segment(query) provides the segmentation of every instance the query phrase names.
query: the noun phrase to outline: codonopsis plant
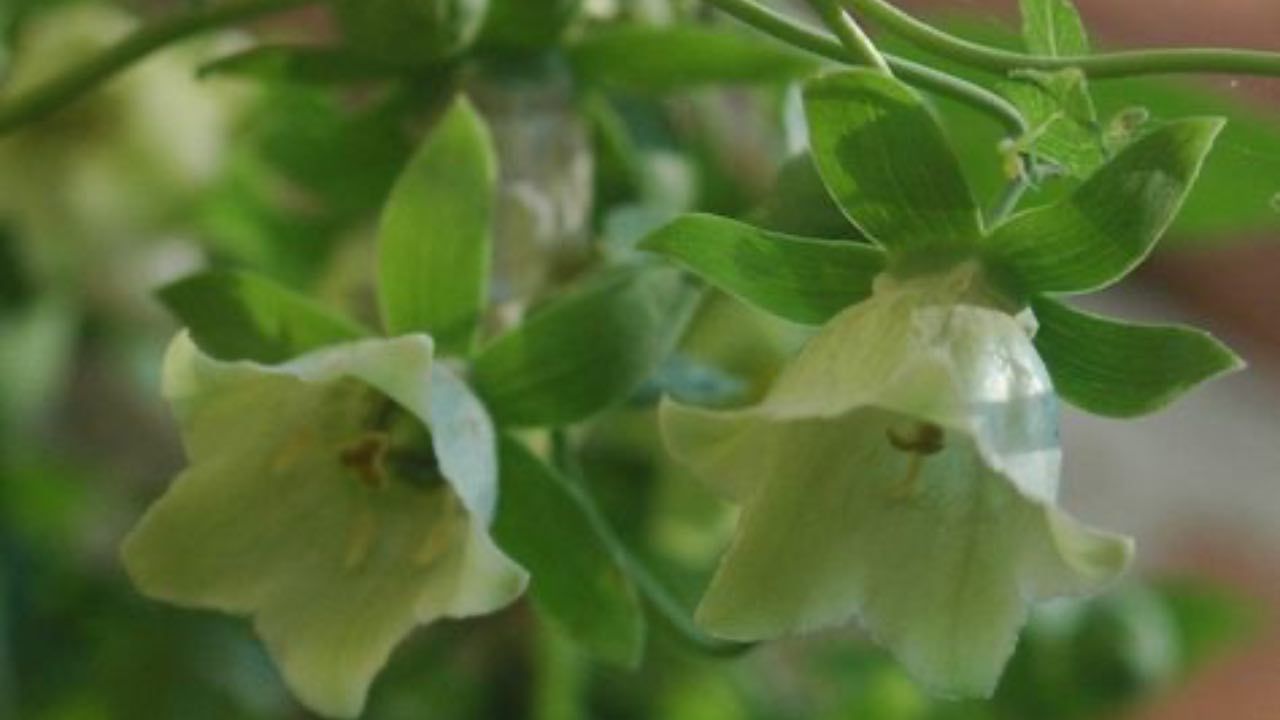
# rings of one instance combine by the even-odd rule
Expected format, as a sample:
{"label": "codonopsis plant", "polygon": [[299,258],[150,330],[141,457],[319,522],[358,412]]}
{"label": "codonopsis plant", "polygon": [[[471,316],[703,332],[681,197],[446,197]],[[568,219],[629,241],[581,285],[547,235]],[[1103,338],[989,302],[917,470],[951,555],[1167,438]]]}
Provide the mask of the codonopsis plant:
{"label": "codonopsis plant", "polygon": [[792,237],[706,214],[683,217],[648,238],[643,246],[673,258],[719,287],[784,318],[822,326],[759,405],[739,411],[710,411],[668,402],[661,413],[668,445],[727,499],[744,507],[737,533],[698,610],[698,622],[715,635],[747,642],[836,625],[855,615],[925,685],[946,696],[990,695],[1011,652],[1031,601],[1097,592],[1123,572],[1133,551],[1129,540],[1084,526],[1056,506],[1061,456],[1058,434],[1058,396],[1102,414],[1131,415],[1158,408],[1200,380],[1240,367],[1234,355],[1205,334],[1183,328],[1128,325],[1075,311],[1055,297],[1099,289],[1118,281],[1147,255],[1180,206],[1222,125],[1216,119],[1190,119],[1159,127],[1121,150],[1066,198],[986,227],[947,140],[922,98],[898,80],[875,70],[853,70],[809,81],[804,96],[814,162],[832,198],[867,243]]}
{"label": "codonopsis plant", "polygon": [[[1089,79],[1185,70],[1280,75],[1280,56],[1236,50],[1091,55],[1082,24],[1068,0],[1023,0],[1025,55],[960,41],[877,0],[812,0],[829,36],[749,0],[707,0],[710,4],[782,42],[773,44],[693,23],[654,28],[616,22],[582,23],[575,0],[334,0],[340,41],[330,47],[262,45],[228,57],[204,70],[320,86],[389,81],[425,105],[447,106],[391,191],[382,213],[376,286],[380,333],[248,271],[212,271],[180,281],[159,294],[185,326],[165,360],[164,388],[183,434],[189,465],[125,540],[124,564],[143,593],[170,602],[249,616],[291,689],[311,709],[330,716],[358,716],[372,680],[398,642],[416,625],[498,611],[526,590],[541,614],[601,660],[634,665],[646,637],[640,595],[690,638],[716,651],[858,619],[923,685],[944,696],[990,694],[1033,602],[1097,592],[1123,573],[1133,554],[1128,539],[1083,525],[1058,506],[1061,454],[1057,433],[1059,398],[1093,413],[1126,418],[1158,409],[1201,381],[1239,367],[1236,356],[1204,333],[1182,327],[1135,325],[1077,311],[1062,298],[1115,284],[1147,256],[1182,206],[1223,123],[1206,117],[1144,124],[1128,114],[1104,124],[1093,103]],[[696,622],[725,645],[699,634],[621,545],[572,477],[572,457],[548,462],[530,441],[552,428],[558,456],[570,451],[564,430],[629,397],[675,345],[698,293],[678,271],[645,262],[605,270],[533,309],[519,325],[488,337],[497,172],[489,129],[460,93],[476,69],[529,62],[569,68],[574,92],[608,105],[609,94],[652,95],[699,85],[802,81],[810,154],[792,161],[780,192],[764,210],[770,230],[714,215],[684,215],[641,244],[763,311],[819,330],[756,406],[721,412],[666,401],[659,412],[669,448],[742,512],[735,536],[698,609]],[[137,32],[71,72],[3,97],[0,133],[31,124],[152,50],[197,31],[325,0],[231,0],[197,7]],[[1010,191],[985,219],[923,90],[963,102],[1001,123]],[[930,51],[995,77],[995,90],[877,50],[849,10]],[[626,167],[627,126],[593,117],[592,134]],[[1059,199],[1016,213],[1029,186],[1067,177]],[[778,225],[829,226],[835,217],[839,240],[778,233]],[[791,207],[816,188],[829,207],[821,219]],[[576,231],[588,208],[573,205],[548,236]],[[508,175],[537,184],[541,174],[513,165]],[[867,67],[833,73],[830,61]]]}

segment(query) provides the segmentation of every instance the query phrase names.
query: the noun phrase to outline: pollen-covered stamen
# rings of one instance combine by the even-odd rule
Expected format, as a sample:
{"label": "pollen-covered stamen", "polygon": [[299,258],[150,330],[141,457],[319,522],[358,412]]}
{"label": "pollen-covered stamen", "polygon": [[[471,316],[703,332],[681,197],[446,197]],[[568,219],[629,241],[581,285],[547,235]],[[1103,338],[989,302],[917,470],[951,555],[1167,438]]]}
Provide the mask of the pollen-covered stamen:
{"label": "pollen-covered stamen", "polygon": [[354,473],[363,485],[371,489],[380,489],[385,487],[387,476],[385,459],[390,446],[390,439],[385,433],[373,432],[364,435],[340,451],[339,460],[344,467]]}
{"label": "pollen-covered stamen", "polygon": [[896,449],[909,454],[907,472],[904,478],[892,486],[890,493],[891,497],[898,500],[907,500],[916,497],[920,492],[920,476],[924,461],[929,456],[941,452],[945,447],[945,432],[942,427],[932,423],[922,422],[912,422],[905,426],[891,427],[885,431],[890,444]]}

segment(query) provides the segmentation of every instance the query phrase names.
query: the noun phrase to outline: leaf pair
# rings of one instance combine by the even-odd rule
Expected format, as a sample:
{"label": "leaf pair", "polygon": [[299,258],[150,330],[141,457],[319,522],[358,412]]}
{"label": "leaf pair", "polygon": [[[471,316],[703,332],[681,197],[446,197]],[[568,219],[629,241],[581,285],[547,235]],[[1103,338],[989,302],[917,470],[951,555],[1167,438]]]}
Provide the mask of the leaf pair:
{"label": "leaf pair", "polygon": [[805,100],[814,162],[830,194],[852,224],[875,245],[807,239],[771,233],[720,218],[683,217],[646,240],[645,247],[672,257],[714,284],[766,310],[797,322],[821,324],[840,308],[869,296],[876,273],[910,274],[938,270],[971,260],[981,263],[990,281],[1018,305],[1031,301],[1042,325],[1037,344],[1063,397],[1082,408],[1105,415],[1134,416],[1160,407],[1196,383],[1240,366],[1234,354],[1205,334],[1185,328],[1128,325],[1077,312],[1045,295],[1094,291],[1118,282],[1146,257],[1179,210],[1223,123],[1214,119],[1192,119],[1167,124],[1128,146],[1068,196],[1051,205],[1024,213],[992,229],[984,228],[980,212],[941,127],[921,97],[897,80],[864,69],[820,77],[806,85]]}

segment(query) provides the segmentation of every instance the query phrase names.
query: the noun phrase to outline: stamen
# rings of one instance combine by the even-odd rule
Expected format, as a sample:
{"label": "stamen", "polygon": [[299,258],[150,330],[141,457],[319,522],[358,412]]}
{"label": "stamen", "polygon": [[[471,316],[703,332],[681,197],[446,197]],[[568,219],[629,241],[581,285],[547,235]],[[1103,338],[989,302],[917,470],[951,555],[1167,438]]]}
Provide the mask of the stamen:
{"label": "stamen", "polygon": [[353,519],[351,527],[348,532],[347,545],[343,563],[344,570],[350,572],[358,569],[367,559],[371,551],[377,535],[378,525],[377,515],[369,498],[363,498],[361,506]]}
{"label": "stamen", "polygon": [[922,489],[920,478],[924,462],[927,457],[941,452],[945,447],[945,432],[940,426],[930,423],[913,423],[907,428],[888,428],[885,432],[890,443],[895,449],[909,454],[906,476],[890,487],[890,498],[896,501],[904,501],[913,499],[919,495]]}
{"label": "stamen", "polygon": [[891,445],[901,451],[919,455],[932,455],[942,451],[945,446],[945,431],[939,426],[932,423],[913,422],[907,428],[891,427],[887,429],[886,434]]}
{"label": "stamen", "polygon": [[389,445],[389,440],[385,433],[369,433],[341,451],[339,457],[343,466],[355,473],[362,484],[371,489],[380,489],[385,486],[387,475],[384,461]]}

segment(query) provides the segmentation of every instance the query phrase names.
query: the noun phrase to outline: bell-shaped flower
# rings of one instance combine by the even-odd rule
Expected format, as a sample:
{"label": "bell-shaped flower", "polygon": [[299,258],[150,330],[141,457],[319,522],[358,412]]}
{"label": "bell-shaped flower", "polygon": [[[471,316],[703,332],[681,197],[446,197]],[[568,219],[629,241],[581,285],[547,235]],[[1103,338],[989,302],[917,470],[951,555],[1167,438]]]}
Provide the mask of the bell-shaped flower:
{"label": "bell-shaped flower", "polygon": [[821,329],[757,407],[721,413],[667,403],[662,418],[668,446],[743,510],[736,535],[699,608],[698,619],[711,633],[735,640],[757,640],[839,624],[854,616],[929,689],[944,696],[991,694],[1034,600],[1091,593],[1115,579],[1133,554],[1130,540],[1084,527],[1059,509],[1058,395],[1089,411],[1120,416],[1144,413],[1168,403],[1199,382],[1240,366],[1233,354],[1206,334],[1183,327],[1131,325],[1074,311],[1057,296],[1100,289],[1119,280],[1146,256],[1173,219],[1222,125],[1214,119],[1172,122],[1135,140],[1059,201],[987,223],[942,129],[925,100],[899,80],[862,68],[815,79],[804,88],[812,161],[830,215],[839,211],[862,242],[797,237],[815,224],[793,212],[761,216],[768,229],[706,215],[686,215],[646,239],[642,247],[672,257],[718,287],[776,315]]}
{"label": "bell-shaped flower", "polygon": [[352,717],[361,712],[370,683],[397,643],[416,625],[492,612],[512,602],[526,586],[527,574],[495,545],[488,532],[498,490],[494,430],[482,406],[447,368],[433,361],[433,343],[424,335],[355,341],[318,350],[279,365],[218,361],[202,353],[184,333],[174,341],[166,358],[164,388],[179,420],[190,464],[126,539],[123,554],[130,575],[145,594],[177,604],[249,615],[291,689],[308,707],[328,716]]}
{"label": "bell-shaped flower", "polygon": [[1132,553],[1129,540],[1082,526],[1056,506],[1060,461],[1057,398],[1024,324],[1001,309],[986,292],[977,266],[966,264],[947,272],[900,281],[881,275],[871,297],[834,317],[782,374],[760,405],[738,411],[711,411],[666,403],[662,419],[668,446],[730,500],[744,506],[737,533],[698,609],[697,621],[715,636],[751,641],[842,624],[853,615],[927,687],[942,695],[984,695],[992,692],[1033,600],[1093,592],[1122,573]]}

